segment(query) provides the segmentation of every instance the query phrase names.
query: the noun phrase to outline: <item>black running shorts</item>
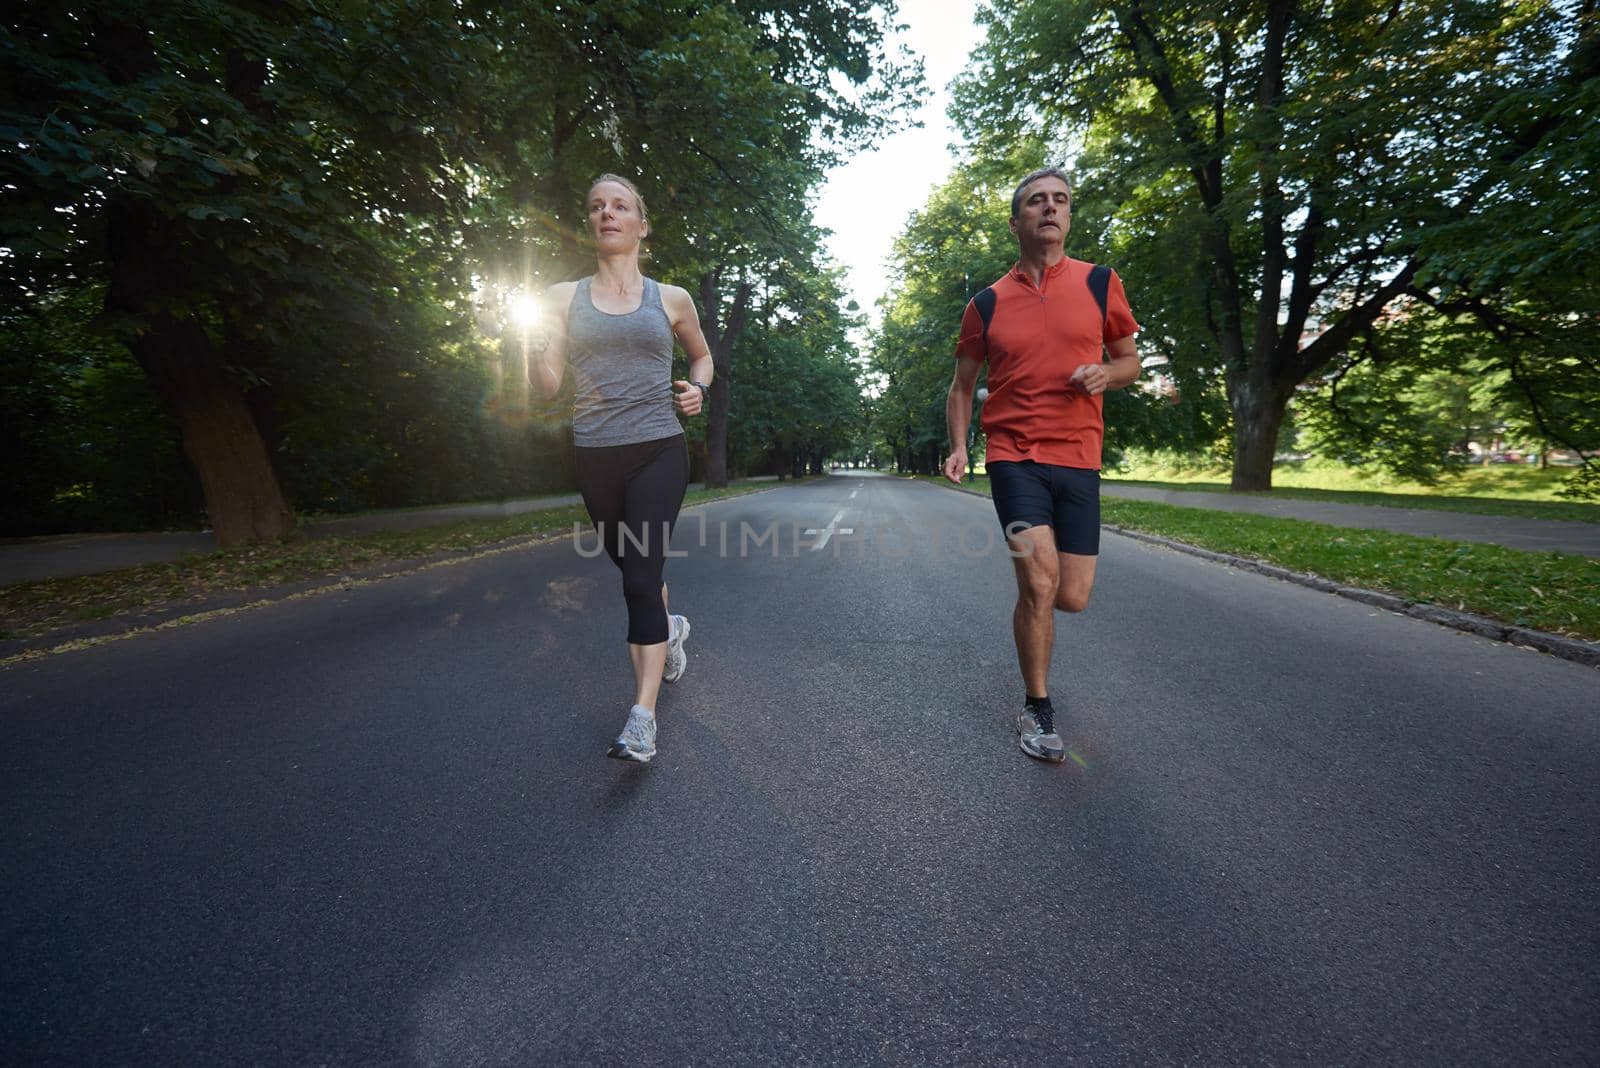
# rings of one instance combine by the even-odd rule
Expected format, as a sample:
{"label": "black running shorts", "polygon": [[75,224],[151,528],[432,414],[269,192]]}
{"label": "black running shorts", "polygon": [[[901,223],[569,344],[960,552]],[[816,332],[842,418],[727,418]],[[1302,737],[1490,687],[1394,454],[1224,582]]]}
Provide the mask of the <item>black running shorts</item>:
{"label": "black running shorts", "polygon": [[1051,526],[1058,552],[1092,556],[1098,555],[1100,518],[1098,470],[1050,465],[1024,461],[991,461],[987,466],[993,501],[999,520],[1008,537],[1018,530],[1045,525]]}

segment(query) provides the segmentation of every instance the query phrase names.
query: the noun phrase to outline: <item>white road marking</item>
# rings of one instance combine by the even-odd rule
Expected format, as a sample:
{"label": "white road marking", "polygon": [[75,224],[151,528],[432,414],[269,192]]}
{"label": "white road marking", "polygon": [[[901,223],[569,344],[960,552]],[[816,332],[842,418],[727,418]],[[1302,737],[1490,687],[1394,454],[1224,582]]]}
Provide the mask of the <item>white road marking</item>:
{"label": "white road marking", "polygon": [[806,536],[815,536],[820,535],[820,539],[811,547],[811,551],[815,552],[825,547],[835,533],[847,535],[853,534],[853,528],[840,528],[838,524],[844,513],[844,509],[840,509],[823,529],[807,528],[805,532]]}
{"label": "white road marking", "polygon": [[857,495],[861,486],[857,485],[851,492],[848,499],[854,499]]}

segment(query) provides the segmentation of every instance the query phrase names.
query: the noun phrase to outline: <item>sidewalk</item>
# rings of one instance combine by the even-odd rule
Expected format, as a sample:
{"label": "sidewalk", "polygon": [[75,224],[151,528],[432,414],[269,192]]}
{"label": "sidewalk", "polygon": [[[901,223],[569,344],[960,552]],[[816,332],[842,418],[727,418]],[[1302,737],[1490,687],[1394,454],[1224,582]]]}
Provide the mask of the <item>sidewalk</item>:
{"label": "sidewalk", "polygon": [[[0,541],[0,585],[96,573],[147,564],[174,561],[188,555],[206,554],[218,549],[213,535],[207,532],[163,532],[62,535]],[[502,501],[382,511],[304,522],[299,529],[307,538],[352,537],[383,531],[409,530],[467,519],[500,518],[536,511],[581,504],[581,497],[577,493]],[[689,489],[704,489],[704,483],[693,483]],[[740,481],[762,481],[756,477]]]}
{"label": "sidewalk", "polygon": [[1528,552],[1558,551],[1600,557],[1600,524],[1563,520],[1551,520],[1287,499],[1197,491],[1180,491],[1122,484],[1107,479],[1100,484],[1103,495],[1221,511],[1242,512],[1313,521],[1336,526],[1371,529],[1451,540],[1489,543]]}

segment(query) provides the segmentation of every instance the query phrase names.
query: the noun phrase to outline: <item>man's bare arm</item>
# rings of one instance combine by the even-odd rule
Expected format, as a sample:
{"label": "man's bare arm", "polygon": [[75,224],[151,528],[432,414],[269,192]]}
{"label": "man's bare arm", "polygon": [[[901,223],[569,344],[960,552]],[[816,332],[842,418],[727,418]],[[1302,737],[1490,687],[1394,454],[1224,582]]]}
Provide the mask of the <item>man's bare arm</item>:
{"label": "man's bare arm", "polygon": [[947,396],[946,415],[951,451],[944,463],[943,472],[946,478],[958,485],[967,467],[968,457],[966,442],[971,420],[973,394],[980,367],[980,360],[957,357],[954,375]]}
{"label": "man's bare arm", "polygon": [[1081,365],[1073,374],[1070,381],[1090,395],[1097,395],[1109,390],[1125,388],[1137,379],[1142,371],[1132,335],[1106,344],[1107,361],[1097,364]]}

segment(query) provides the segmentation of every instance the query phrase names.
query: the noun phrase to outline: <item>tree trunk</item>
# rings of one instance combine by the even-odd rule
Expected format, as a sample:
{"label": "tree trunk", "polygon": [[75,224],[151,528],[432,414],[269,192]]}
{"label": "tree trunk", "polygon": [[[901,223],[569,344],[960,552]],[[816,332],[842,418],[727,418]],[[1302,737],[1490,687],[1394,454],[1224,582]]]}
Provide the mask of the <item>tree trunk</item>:
{"label": "tree trunk", "polygon": [[727,443],[728,417],[731,400],[727,388],[727,377],[722,364],[716,362],[714,354],[715,378],[708,397],[709,407],[705,444],[706,448],[705,482],[708,488],[725,487],[728,483]]}
{"label": "tree trunk", "polygon": [[729,409],[731,405],[730,378],[732,349],[745,325],[753,284],[747,281],[738,283],[732,305],[725,322],[721,317],[720,276],[714,271],[702,275],[700,290],[702,323],[713,360],[714,376],[710,392],[706,440],[706,483],[708,487],[724,487],[728,484],[727,443]]}
{"label": "tree trunk", "polygon": [[156,323],[132,345],[134,355],[180,427],[183,452],[200,477],[208,514],[220,547],[281,537],[292,531],[295,517],[281,486],[269,452],[244,394],[223,375],[211,352],[209,340],[197,322],[169,320]]}
{"label": "tree trunk", "polygon": [[[125,340],[180,429],[183,452],[200,477],[209,517],[220,546],[279,537],[293,530],[294,516],[245,393],[225,373],[222,360],[203,324],[193,313],[186,253],[171,224],[147,202],[123,194],[107,206],[107,242],[111,278],[104,304],[114,320],[124,323]],[[107,4],[91,15],[96,37],[105,46],[104,62],[114,84],[126,85],[148,75],[158,65],[152,39],[137,20]],[[258,116],[271,109],[260,93],[269,71],[265,60],[232,48],[226,55],[225,90]]]}
{"label": "tree trunk", "polygon": [[1286,411],[1288,395],[1252,382],[1245,382],[1230,390],[1230,403],[1233,412],[1234,430],[1234,451],[1231,487],[1232,491],[1271,491],[1272,475],[1279,433]]}
{"label": "tree trunk", "polygon": [[127,344],[180,429],[183,453],[199,475],[210,521],[221,547],[281,537],[293,530],[294,516],[267,446],[244,393],[224,372],[221,358],[202,323],[189,314],[175,314],[168,308],[184,306],[179,294],[165,291],[165,280],[183,277],[179,269],[163,269],[159,219],[137,205],[114,205],[108,216],[111,281],[106,298],[107,311],[136,323]]}

